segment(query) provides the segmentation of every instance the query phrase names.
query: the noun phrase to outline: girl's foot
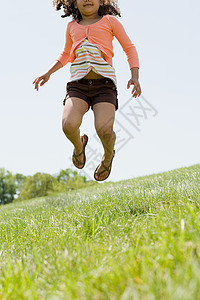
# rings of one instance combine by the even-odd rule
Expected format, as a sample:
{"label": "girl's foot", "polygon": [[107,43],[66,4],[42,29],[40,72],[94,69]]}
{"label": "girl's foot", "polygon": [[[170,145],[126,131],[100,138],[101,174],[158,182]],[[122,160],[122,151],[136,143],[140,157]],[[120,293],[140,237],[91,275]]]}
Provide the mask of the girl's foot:
{"label": "girl's foot", "polygon": [[94,176],[95,180],[100,181],[102,181],[108,178],[110,174],[112,165],[112,162],[115,155],[115,150],[113,150],[113,155],[111,159],[112,160],[105,160],[105,156],[104,159],[102,161],[97,167],[94,173]]}
{"label": "girl's foot", "polygon": [[85,150],[85,146],[86,146],[88,141],[88,137],[87,135],[83,135],[82,137],[81,135],[81,139],[83,146],[82,151],[78,154],[76,153],[76,149],[74,149],[72,159],[73,163],[78,169],[82,169],[85,165],[86,161]]}

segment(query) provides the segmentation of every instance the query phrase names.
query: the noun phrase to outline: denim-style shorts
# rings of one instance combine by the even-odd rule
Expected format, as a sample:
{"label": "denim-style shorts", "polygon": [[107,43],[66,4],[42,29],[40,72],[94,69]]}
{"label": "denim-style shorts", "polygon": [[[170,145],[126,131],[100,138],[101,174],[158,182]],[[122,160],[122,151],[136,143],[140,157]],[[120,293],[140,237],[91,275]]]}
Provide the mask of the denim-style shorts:
{"label": "denim-style shorts", "polygon": [[75,81],[71,81],[67,83],[66,90],[66,95],[63,101],[63,105],[64,105],[68,98],[75,97],[76,97],[80,98],[88,103],[88,110],[91,108],[93,111],[93,105],[100,102],[106,102],[111,103],[115,106],[115,110],[119,109],[118,108],[118,92],[116,87],[114,83],[110,78],[90,79],[83,79],[85,78]]}

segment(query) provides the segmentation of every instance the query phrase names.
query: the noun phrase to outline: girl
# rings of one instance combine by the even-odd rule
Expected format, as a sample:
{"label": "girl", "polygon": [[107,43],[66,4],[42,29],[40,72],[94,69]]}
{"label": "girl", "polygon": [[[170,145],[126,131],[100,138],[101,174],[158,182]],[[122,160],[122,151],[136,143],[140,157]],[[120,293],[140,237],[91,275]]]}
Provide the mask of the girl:
{"label": "girl", "polygon": [[67,24],[66,33],[66,37],[64,49],[57,58],[53,65],[44,73],[34,80],[35,88],[38,92],[38,84],[43,85],[48,81],[52,73],[61,68],[69,62],[71,62],[70,72],[71,76],[66,88],[66,95],[63,102],[64,108],[63,112],[62,125],[63,130],[67,138],[71,141],[74,146],[72,160],[75,166],[81,170],[84,166],[86,161],[85,152],[85,147],[88,141],[88,135],[80,136],[80,127],[83,116],[90,108],[94,111],[95,128],[104,148],[104,154],[101,162],[97,167],[94,173],[95,180],[102,181],[106,179],[110,175],[113,158],[115,154],[114,146],[116,138],[116,134],[113,130],[115,112],[118,108],[117,89],[117,84],[115,70],[112,65],[113,49],[112,41],[115,36],[126,53],[131,72],[131,79],[128,81],[127,88],[134,84],[132,92],[134,98],[141,96],[141,88],[138,79],[139,62],[137,51],[126,32],[122,24],[115,16],[121,16],[116,0],[54,0],[54,5],[58,11],[62,6],[65,14],[60,17],[67,17],[72,15],[73,20]]}

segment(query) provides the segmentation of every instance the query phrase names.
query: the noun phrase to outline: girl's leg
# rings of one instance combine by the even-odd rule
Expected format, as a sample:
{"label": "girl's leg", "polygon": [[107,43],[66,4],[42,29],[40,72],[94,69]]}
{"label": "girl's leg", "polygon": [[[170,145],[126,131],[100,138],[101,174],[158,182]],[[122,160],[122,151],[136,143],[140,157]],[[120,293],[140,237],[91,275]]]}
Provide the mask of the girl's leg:
{"label": "girl's leg", "polygon": [[[93,107],[95,122],[95,128],[98,135],[102,143],[104,150],[104,156],[103,161],[105,166],[109,166],[111,160],[113,156],[113,151],[116,138],[116,134],[113,130],[113,126],[115,117],[115,107],[112,103],[104,102],[98,102],[100,103],[96,103]],[[98,179],[100,180],[104,178],[109,174],[106,170]],[[104,170],[103,166],[101,164],[99,168],[97,171],[99,173]]]}
{"label": "girl's leg", "polygon": [[[79,98],[75,97],[70,97],[72,98],[68,98],[65,104],[63,112],[62,121],[62,127],[63,131],[67,138],[71,141],[75,148],[75,154],[81,153],[83,145],[80,136],[80,132],[79,128],[82,122],[83,115],[87,112],[89,106],[87,102]],[[80,157],[79,155],[79,161],[82,162],[84,158],[83,153]]]}

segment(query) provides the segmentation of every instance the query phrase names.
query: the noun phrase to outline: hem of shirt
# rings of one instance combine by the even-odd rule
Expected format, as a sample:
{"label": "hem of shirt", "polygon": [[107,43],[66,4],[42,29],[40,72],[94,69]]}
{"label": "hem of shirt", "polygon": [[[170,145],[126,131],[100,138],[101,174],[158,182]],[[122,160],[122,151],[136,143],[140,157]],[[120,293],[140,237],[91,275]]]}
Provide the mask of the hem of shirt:
{"label": "hem of shirt", "polygon": [[96,70],[93,66],[93,69],[88,69],[88,72],[83,76],[72,79],[71,80],[71,76],[69,82],[76,81],[82,79],[88,74],[90,74],[88,73],[92,70],[97,74],[103,76],[104,78],[108,78],[112,80],[116,88],[117,88],[117,79],[115,80],[110,77],[106,77],[96,71]]}

